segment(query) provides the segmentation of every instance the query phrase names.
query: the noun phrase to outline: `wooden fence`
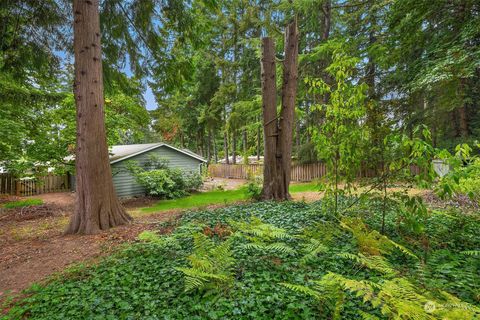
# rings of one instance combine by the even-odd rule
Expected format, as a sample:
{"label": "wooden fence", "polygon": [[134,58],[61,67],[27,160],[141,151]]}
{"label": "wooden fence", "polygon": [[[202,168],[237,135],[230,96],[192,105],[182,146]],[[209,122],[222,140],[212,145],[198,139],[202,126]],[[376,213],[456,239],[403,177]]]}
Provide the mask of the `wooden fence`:
{"label": "wooden fence", "polygon": [[[248,179],[249,177],[263,175],[263,165],[259,164],[235,164],[237,165],[229,164],[209,164],[208,171],[210,176],[215,177],[238,179]],[[326,173],[326,168],[324,163],[314,163],[312,164],[296,165],[292,165],[291,172],[291,181],[309,181],[323,177]]]}
{"label": "wooden fence", "polygon": [[48,175],[32,178],[18,178],[9,174],[0,174],[0,194],[7,194],[21,196],[31,196],[45,193],[60,192],[65,192],[70,190],[69,179],[68,175],[62,175],[46,174]]}
{"label": "wooden fence", "polygon": [[[228,178],[235,179],[248,179],[249,177],[263,175],[263,164],[235,164],[237,165],[229,164],[210,164],[208,168],[209,175],[212,177]],[[324,163],[311,163],[313,164],[292,165],[291,172],[291,181],[296,181],[301,182],[310,181],[321,178],[326,175],[327,170]],[[370,178],[376,176],[375,170],[367,169],[363,169],[358,174],[359,178],[365,177]],[[416,175],[420,172],[419,168],[415,166],[411,166],[410,171],[412,175]]]}

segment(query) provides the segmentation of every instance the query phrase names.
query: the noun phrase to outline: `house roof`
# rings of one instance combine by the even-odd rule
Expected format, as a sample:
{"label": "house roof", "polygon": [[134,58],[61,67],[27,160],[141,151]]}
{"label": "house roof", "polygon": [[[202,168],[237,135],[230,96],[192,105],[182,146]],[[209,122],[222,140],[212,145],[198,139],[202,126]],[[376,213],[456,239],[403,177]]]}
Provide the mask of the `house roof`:
{"label": "house roof", "polygon": [[113,164],[146,152],[164,146],[189,156],[203,162],[207,162],[205,159],[189,150],[183,149],[179,149],[165,143],[151,143],[147,144],[142,144],[120,145],[115,145],[111,147],[110,156],[110,163]]}

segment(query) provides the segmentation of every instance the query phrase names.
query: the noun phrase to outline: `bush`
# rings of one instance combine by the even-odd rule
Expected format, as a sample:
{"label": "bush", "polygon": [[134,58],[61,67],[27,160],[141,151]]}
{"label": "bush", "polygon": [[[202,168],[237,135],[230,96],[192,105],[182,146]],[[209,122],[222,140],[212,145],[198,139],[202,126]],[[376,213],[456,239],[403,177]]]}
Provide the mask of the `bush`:
{"label": "bush", "polygon": [[262,178],[260,177],[254,177],[250,179],[249,180],[246,192],[249,197],[253,200],[258,201],[260,201],[262,197]]}
{"label": "bush", "polygon": [[202,186],[203,182],[201,175],[194,172],[186,172],[180,169],[169,169],[164,161],[160,162],[158,160],[156,166],[150,162],[143,168],[134,163],[129,163],[128,168],[132,174],[136,177],[137,182],[147,189],[147,194],[153,196],[165,199],[173,199],[183,197],[189,194],[189,192],[197,190]]}
{"label": "bush", "polygon": [[157,169],[159,170],[143,171],[136,175],[137,182],[141,185],[145,187],[149,195],[156,196],[169,199],[184,196],[185,194],[181,192],[179,188],[169,174],[168,170],[162,169]]}

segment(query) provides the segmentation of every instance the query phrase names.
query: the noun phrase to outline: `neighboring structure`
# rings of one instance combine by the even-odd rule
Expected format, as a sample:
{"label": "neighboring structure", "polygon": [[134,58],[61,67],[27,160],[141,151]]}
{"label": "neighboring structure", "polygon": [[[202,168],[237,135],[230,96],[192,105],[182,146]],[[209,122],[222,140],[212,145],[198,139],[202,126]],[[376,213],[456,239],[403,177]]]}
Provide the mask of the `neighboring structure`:
{"label": "neighboring structure", "polygon": [[207,161],[200,156],[188,150],[179,149],[164,143],[154,143],[150,144],[118,145],[111,147],[110,158],[114,185],[116,190],[117,196],[122,197],[129,197],[145,195],[145,189],[136,182],[135,178],[126,168],[127,161],[133,160],[142,165],[149,160],[150,155],[154,155],[160,158],[168,161],[168,166],[174,168],[178,168],[185,171],[196,172],[201,172],[202,165],[206,164]]}

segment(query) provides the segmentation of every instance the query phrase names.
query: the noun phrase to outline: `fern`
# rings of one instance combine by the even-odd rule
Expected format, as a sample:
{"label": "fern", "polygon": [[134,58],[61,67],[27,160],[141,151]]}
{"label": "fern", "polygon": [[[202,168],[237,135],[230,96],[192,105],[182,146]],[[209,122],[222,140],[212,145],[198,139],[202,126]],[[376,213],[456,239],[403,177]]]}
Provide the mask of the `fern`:
{"label": "fern", "polygon": [[320,300],[324,299],[324,296],[319,292],[306,286],[302,285],[287,283],[278,283],[283,286],[284,286],[289,289],[298,293],[314,297],[318,300]]}
{"label": "fern", "polygon": [[368,268],[379,272],[389,277],[393,277],[398,274],[397,272],[386,259],[381,256],[366,256],[360,253],[357,255],[349,253],[341,253],[336,255],[337,256],[351,260],[359,264]]}
{"label": "fern", "polygon": [[465,255],[472,256],[480,256],[480,250],[470,250],[468,251],[462,251],[461,253]]}
{"label": "fern", "polygon": [[351,232],[357,241],[360,251],[367,255],[379,255],[391,253],[395,248],[399,250],[404,254],[418,260],[418,257],[405,247],[397,243],[375,230],[369,231],[368,229],[361,219],[357,218],[343,218],[340,224],[343,228]]}
{"label": "fern", "polygon": [[143,231],[138,235],[138,239],[144,242],[146,242],[154,244],[162,247],[167,246],[171,246],[176,248],[180,246],[176,238],[172,236],[161,236],[158,234],[154,232],[150,231]]}
{"label": "fern", "polygon": [[265,241],[271,241],[277,239],[282,240],[296,238],[289,234],[285,229],[279,228],[273,225],[265,223],[257,217],[251,217],[250,222],[242,221],[229,221],[230,226],[231,226],[242,233]]}
{"label": "fern", "polygon": [[345,295],[338,284],[339,283],[333,282],[328,282],[328,280],[322,280],[320,281],[311,281],[312,287],[310,287],[303,285],[287,283],[281,283],[279,284],[295,292],[309,296],[313,297],[320,302],[322,306],[326,307],[331,310],[332,315],[331,319],[336,320],[342,319],[341,314],[344,304]]}
{"label": "fern", "polygon": [[323,253],[328,251],[328,247],[323,244],[320,240],[314,239],[309,239],[309,243],[306,244],[303,249],[304,253],[305,253],[301,260],[302,263],[306,263],[306,262],[314,260],[318,255],[318,254]]}
{"label": "fern", "polygon": [[286,244],[277,240],[281,240],[292,239],[296,237],[291,235],[285,230],[263,222],[259,219],[255,217],[251,217],[250,222],[240,221],[229,221],[229,223],[233,228],[237,230],[237,234],[243,235],[250,242],[244,245],[244,249],[249,249],[286,254],[290,254],[295,253],[295,250]]}
{"label": "fern", "polygon": [[[473,319],[480,316],[480,312],[479,308],[464,302],[455,297],[443,292],[441,301],[435,300],[430,293],[423,294],[410,282],[404,278],[394,278],[376,283],[370,281],[350,279],[335,273],[329,273],[319,280],[313,282],[318,286],[313,289],[304,286],[291,284],[282,284],[291,290],[314,297],[321,301],[328,297],[323,293],[322,288],[328,288],[338,285],[346,291],[353,293],[358,297],[362,298],[364,303],[368,302],[375,308],[379,309],[382,314],[391,319],[462,319]],[[364,319],[376,319],[378,318],[362,311],[361,314]],[[338,299],[338,295],[332,295],[329,299]]]}
{"label": "fern", "polygon": [[288,254],[295,253],[295,250],[293,249],[289,246],[284,243],[278,242],[269,244],[261,243],[250,243],[243,245],[244,248],[248,250],[248,249],[259,250],[270,252],[274,252]]}
{"label": "fern", "polygon": [[197,233],[193,235],[194,241],[194,252],[188,257],[191,267],[187,268],[179,267],[175,269],[181,272],[185,275],[185,290],[188,291],[198,289],[198,290],[207,289],[216,289],[216,290],[229,288],[233,284],[234,278],[234,267],[235,261],[230,250],[232,239],[231,237],[216,246],[214,241],[202,233]]}

